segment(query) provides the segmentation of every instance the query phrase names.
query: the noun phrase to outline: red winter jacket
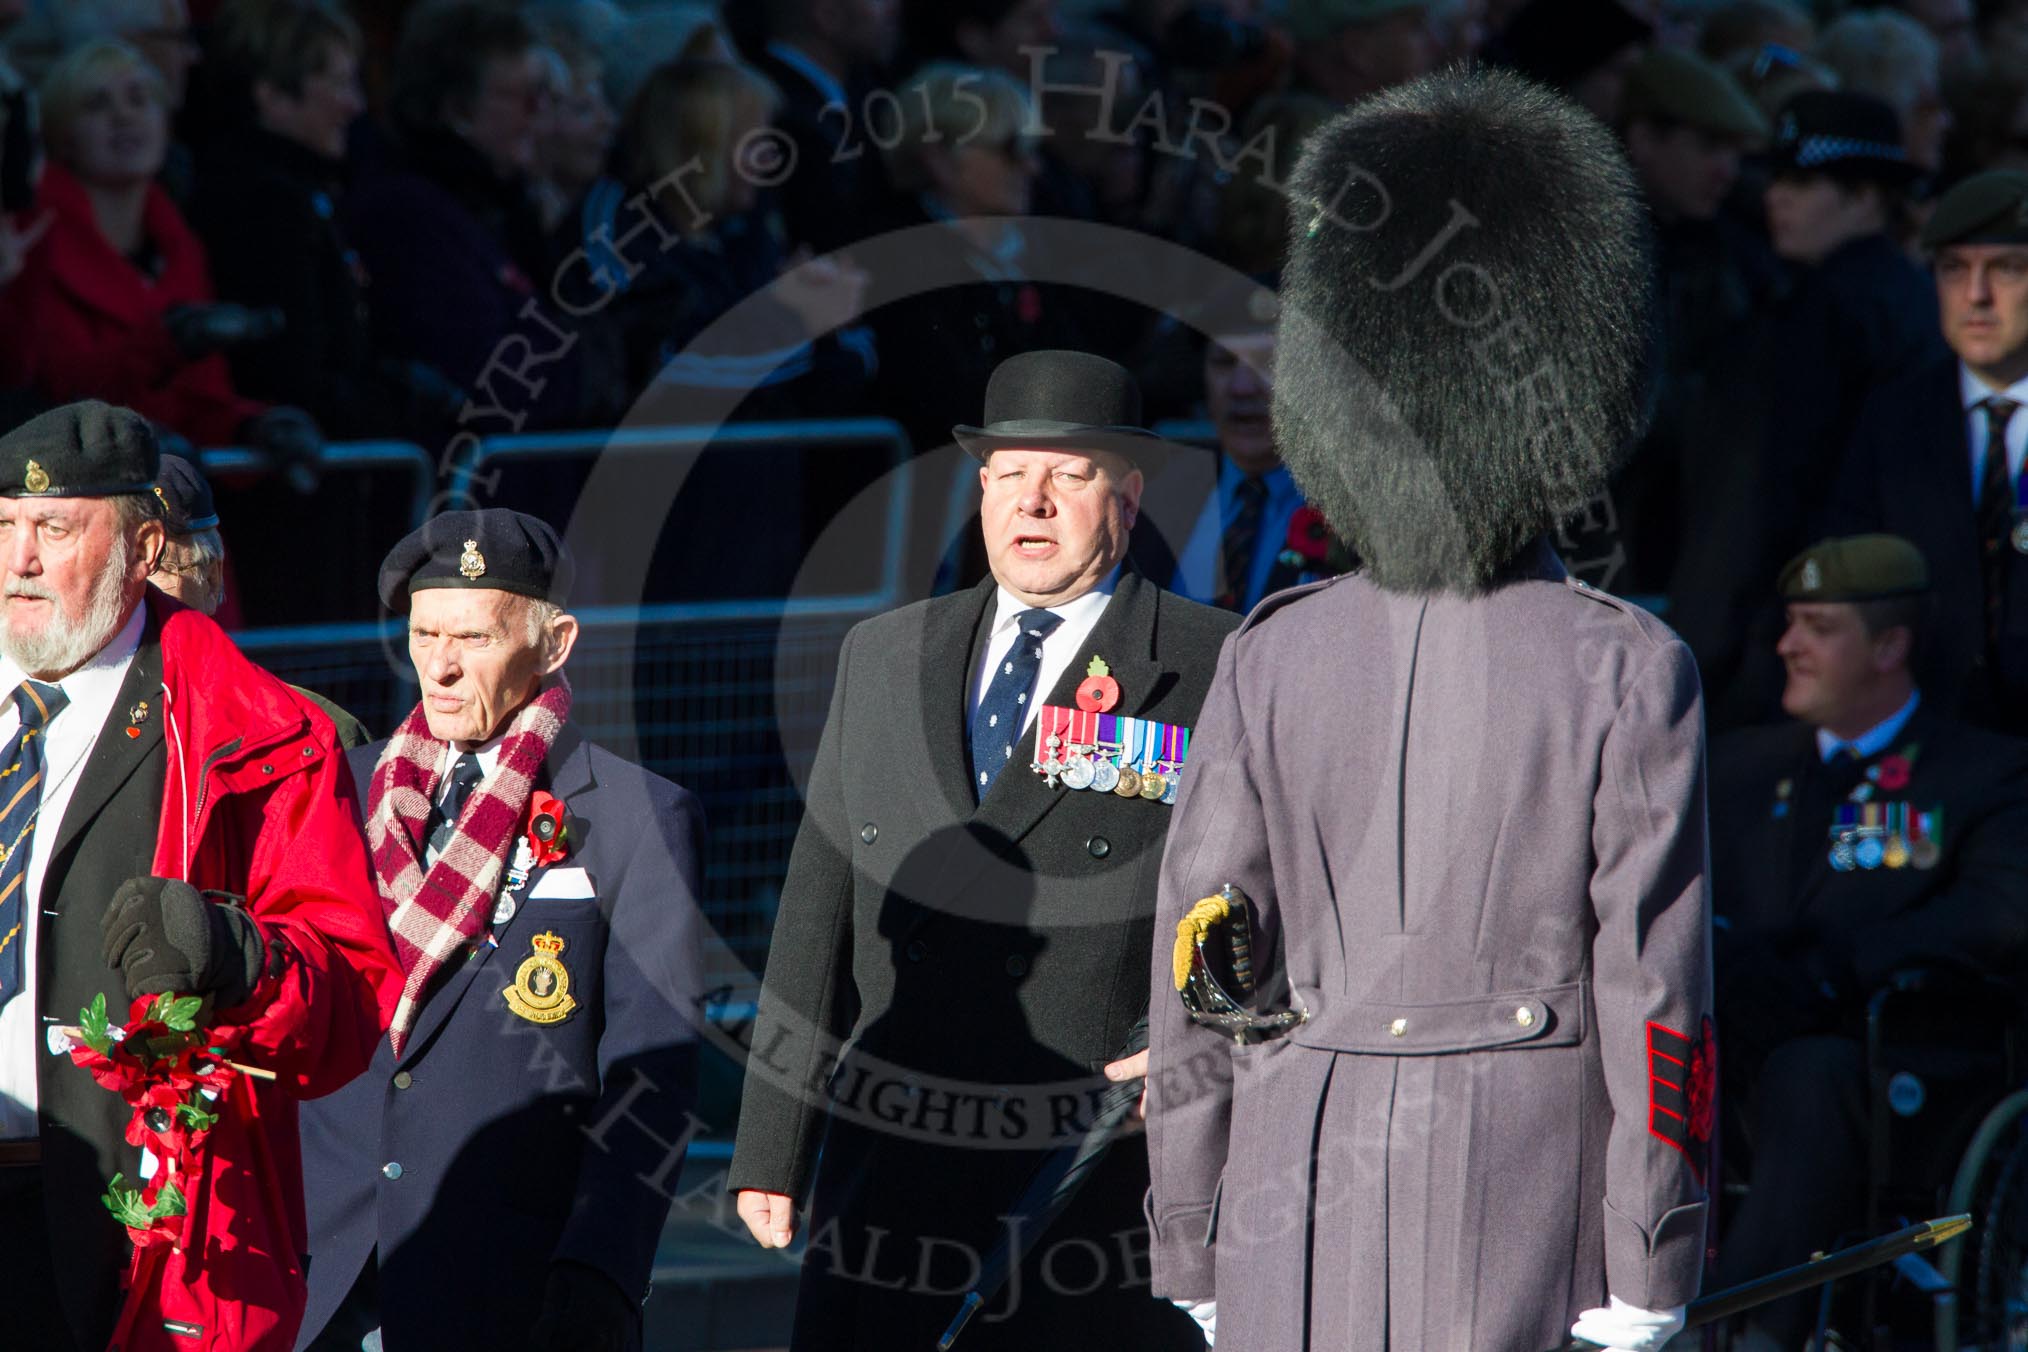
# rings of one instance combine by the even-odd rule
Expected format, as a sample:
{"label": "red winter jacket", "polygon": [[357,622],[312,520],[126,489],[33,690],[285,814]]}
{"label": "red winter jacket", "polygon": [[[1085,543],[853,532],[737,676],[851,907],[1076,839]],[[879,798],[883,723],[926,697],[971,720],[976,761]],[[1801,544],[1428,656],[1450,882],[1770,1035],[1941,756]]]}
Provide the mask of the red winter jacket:
{"label": "red winter jacket", "polygon": [[[122,1352],[288,1352],[303,1314],[306,1235],[295,1101],[330,1093],[367,1067],[402,985],[368,864],[351,775],[327,717],[274,676],[251,663],[210,619],[151,593],[161,626],[168,766],[154,873],[241,895],[280,956],[243,1006],[219,1012],[213,1022],[247,1028],[235,1058],[275,1072],[273,1084],[237,1077],[204,1149],[203,1178],[191,1195],[183,1242],[137,1261],[123,1316]],[[202,1337],[172,1336],[163,1322],[202,1327]]]}
{"label": "red winter jacket", "polygon": [[177,305],[209,303],[216,300],[203,247],[160,186],[150,185],[144,213],[144,232],[163,261],[160,275],[152,279],[114,249],[99,229],[83,186],[67,170],[51,163],[39,183],[38,202],[53,218],[46,235],[28,255],[22,273],[0,292],[0,384],[30,388],[53,404],[94,397],[131,408],[203,446],[237,444],[241,423],[269,407],[236,393],[222,355],[187,360],[174,346],[163,323],[164,312]]}

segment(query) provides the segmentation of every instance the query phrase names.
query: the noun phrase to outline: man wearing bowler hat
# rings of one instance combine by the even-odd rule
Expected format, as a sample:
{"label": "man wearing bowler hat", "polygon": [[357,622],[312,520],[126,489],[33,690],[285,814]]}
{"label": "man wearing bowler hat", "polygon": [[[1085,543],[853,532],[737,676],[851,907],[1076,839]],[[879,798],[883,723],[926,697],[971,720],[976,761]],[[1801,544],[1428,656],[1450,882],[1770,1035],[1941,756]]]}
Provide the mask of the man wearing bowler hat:
{"label": "man wearing bowler hat", "polygon": [[956,428],[957,439],[981,461],[982,523],[991,576],[971,591],[916,604],[858,625],[847,637],[771,944],[730,1180],[741,1215],[762,1245],[780,1247],[807,1228],[808,1242],[792,1344],[797,1349],[933,1346],[996,1244],[1027,1245],[1027,1256],[964,1332],[959,1348],[1199,1347],[1190,1320],[1147,1294],[1146,1157],[1137,1138],[1117,1144],[1066,1211],[1044,1230],[1015,1205],[1040,1158],[1082,1136],[1100,1094],[1147,1007],[1155,876],[1178,782],[1188,780],[1187,738],[1231,616],[1160,591],[1123,563],[1155,440],[1140,428],[1139,392],[1124,368],[1089,353],[1041,350],[1004,361],[988,383],[985,426]]}
{"label": "man wearing bowler hat", "polygon": [[298,1346],[353,1352],[374,1329],[385,1351],[517,1348],[554,1352],[628,1352],[641,1346],[641,1303],[688,1139],[700,981],[702,817],[690,793],[591,744],[571,718],[571,688],[562,674],[579,632],[566,610],[572,559],[546,523],[516,511],[489,510],[442,514],[398,543],[382,565],[378,588],[387,609],[407,616],[408,648],[424,698],[390,739],[352,752],[378,891],[403,979],[389,1029],[362,1077],[305,1114],[303,1129],[312,1266],[309,1307]]}

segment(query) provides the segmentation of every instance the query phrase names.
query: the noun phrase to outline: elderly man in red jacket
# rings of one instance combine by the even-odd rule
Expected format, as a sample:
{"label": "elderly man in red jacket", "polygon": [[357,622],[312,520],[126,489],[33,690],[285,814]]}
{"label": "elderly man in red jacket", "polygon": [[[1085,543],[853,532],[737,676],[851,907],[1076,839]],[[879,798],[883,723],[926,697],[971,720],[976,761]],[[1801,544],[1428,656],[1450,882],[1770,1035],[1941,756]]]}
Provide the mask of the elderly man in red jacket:
{"label": "elderly man in red jacket", "polygon": [[[59,407],[0,438],[0,1270],[30,1298],[13,1302],[5,1342],[46,1352],[96,1352],[115,1340],[127,1352],[289,1348],[303,1308],[304,1223],[295,1102],[334,1090],[366,1065],[400,983],[370,881],[350,776],[326,716],[280,681],[248,661],[209,619],[150,592],[146,580],[162,548],[155,439],[139,415],[98,402]],[[204,1041],[254,1073],[222,1075],[193,1109],[216,1120],[189,1151],[168,1142],[185,1114],[136,1108],[81,1067],[65,1030],[101,995],[117,1026],[133,1002],[166,994],[202,997]],[[185,1205],[159,1222],[164,1242],[137,1247],[100,1199],[120,1174],[159,1200],[168,1169]]]}

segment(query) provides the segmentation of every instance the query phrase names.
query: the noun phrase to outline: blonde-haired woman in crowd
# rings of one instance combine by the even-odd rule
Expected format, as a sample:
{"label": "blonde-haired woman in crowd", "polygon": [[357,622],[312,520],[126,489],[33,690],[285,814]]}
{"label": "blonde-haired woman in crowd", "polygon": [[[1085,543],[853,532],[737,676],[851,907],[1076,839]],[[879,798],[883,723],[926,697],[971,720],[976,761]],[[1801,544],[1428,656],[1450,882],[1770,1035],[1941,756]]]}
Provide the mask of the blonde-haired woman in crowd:
{"label": "blonde-haired woman in crowd", "polygon": [[869,335],[855,328],[865,279],[849,266],[827,260],[788,270],[777,226],[762,197],[783,167],[770,126],[779,98],[771,81],[739,62],[683,58],[650,72],[622,120],[608,175],[593,184],[569,222],[563,245],[581,251],[562,268],[559,284],[567,304],[599,302],[592,347],[600,368],[586,377],[603,412],[621,417],[643,397],[679,401],[671,416],[690,416],[679,402],[701,394],[739,397],[741,416],[814,416],[859,412],[875,361]]}
{"label": "blonde-haired woman in crowd", "polygon": [[157,180],[169,142],[168,91],[157,69],[128,43],[105,37],[84,43],[52,67],[40,91],[46,165],[37,196],[50,221],[45,235],[27,257],[21,274],[0,295],[0,382],[30,389],[51,404],[95,397],[133,408],[201,446],[253,443],[291,462],[314,458],[320,438],[313,423],[296,409],[272,409],[237,392],[220,351],[245,332],[245,314],[217,307],[205,249]]}

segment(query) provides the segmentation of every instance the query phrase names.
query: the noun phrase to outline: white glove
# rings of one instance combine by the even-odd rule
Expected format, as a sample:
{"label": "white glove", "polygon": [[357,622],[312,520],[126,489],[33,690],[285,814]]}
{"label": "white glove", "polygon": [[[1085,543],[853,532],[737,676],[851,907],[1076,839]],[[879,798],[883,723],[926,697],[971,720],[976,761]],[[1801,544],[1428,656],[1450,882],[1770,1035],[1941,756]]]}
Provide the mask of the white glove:
{"label": "white glove", "polygon": [[1659,1352],[1666,1342],[1684,1327],[1686,1306],[1677,1306],[1663,1311],[1651,1311],[1625,1303],[1615,1296],[1609,1298],[1609,1307],[1584,1311],[1571,1329],[1572,1336],[1615,1352]]}
{"label": "white glove", "polygon": [[1196,1301],[1176,1300],[1172,1302],[1190,1316],[1201,1328],[1207,1349],[1213,1347],[1215,1335],[1216,1307],[1215,1300]]}

